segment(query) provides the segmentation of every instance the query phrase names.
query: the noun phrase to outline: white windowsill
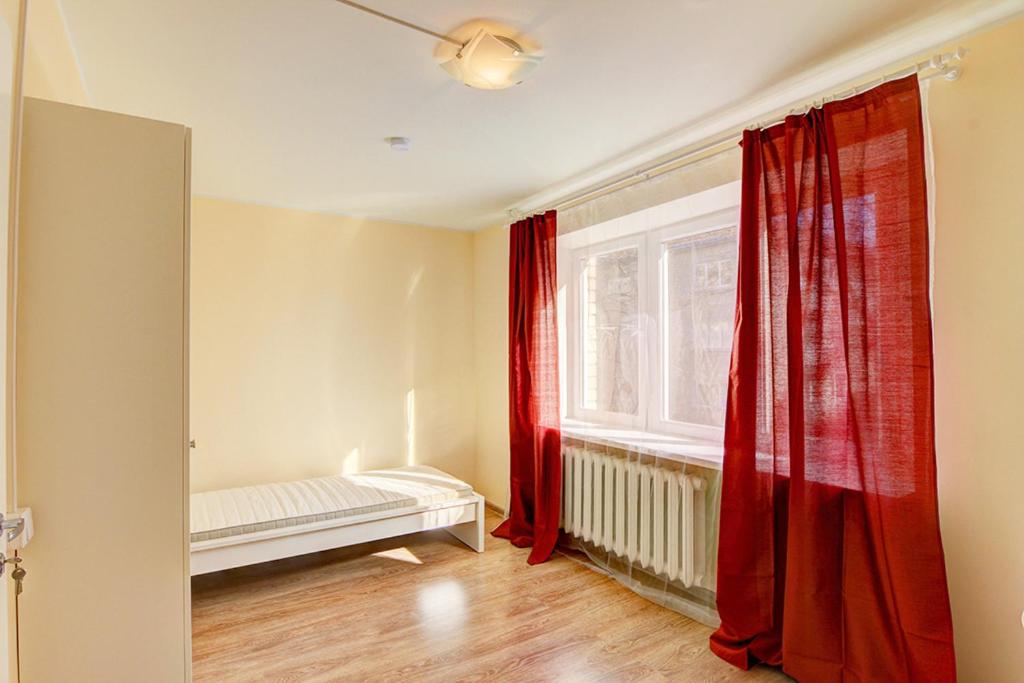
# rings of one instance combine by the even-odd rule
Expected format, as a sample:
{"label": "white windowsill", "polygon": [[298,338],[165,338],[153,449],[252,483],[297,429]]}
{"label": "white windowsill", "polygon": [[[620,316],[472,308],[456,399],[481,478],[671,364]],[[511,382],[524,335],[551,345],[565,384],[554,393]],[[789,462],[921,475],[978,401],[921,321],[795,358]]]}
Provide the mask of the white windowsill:
{"label": "white windowsill", "polygon": [[713,441],[667,435],[607,426],[566,419],[561,423],[561,431],[564,436],[587,442],[646,454],[661,458],[721,471],[724,453],[722,444]]}

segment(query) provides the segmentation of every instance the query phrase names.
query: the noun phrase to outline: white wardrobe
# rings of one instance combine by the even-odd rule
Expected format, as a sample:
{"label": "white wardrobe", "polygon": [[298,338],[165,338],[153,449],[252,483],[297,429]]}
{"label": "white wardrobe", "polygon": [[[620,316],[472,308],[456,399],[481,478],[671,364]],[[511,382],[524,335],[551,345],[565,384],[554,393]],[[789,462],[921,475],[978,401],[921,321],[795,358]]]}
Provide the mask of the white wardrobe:
{"label": "white wardrobe", "polygon": [[187,355],[190,132],[187,127],[40,100],[26,99],[21,163],[17,277],[16,356],[16,482],[18,505],[33,508],[36,533],[22,553],[27,574],[19,615],[21,680],[35,683],[112,681],[181,682],[191,677],[187,528],[188,457]]}

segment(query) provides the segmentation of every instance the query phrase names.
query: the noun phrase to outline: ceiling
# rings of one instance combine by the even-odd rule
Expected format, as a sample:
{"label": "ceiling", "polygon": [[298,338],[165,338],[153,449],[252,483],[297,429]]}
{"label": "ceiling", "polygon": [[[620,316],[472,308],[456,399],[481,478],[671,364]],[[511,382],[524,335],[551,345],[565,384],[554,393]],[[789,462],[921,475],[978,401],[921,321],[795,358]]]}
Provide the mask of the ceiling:
{"label": "ceiling", "polygon": [[[460,229],[475,229],[503,221],[503,210],[524,197],[591,168],[857,46],[965,1],[879,0],[746,0],[433,0],[429,2],[362,0],[377,9],[443,32],[475,17],[491,18],[516,26],[543,46],[547,58],[529,82],[505,91],[476,91],[453,82],[433,61],[435,39],[325,0],[60,0],[93,107],[188,124],[193,130],[193,192],[198,195]],[[384,140],[391,135],[412,138],[411,152],[393,153]]]}

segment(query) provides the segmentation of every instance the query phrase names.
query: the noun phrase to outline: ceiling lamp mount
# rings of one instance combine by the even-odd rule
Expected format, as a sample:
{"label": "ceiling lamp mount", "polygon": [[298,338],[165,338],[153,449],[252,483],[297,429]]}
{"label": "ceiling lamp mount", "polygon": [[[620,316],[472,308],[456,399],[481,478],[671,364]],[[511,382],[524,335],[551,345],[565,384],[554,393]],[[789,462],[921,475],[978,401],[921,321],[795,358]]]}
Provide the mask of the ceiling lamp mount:
{"label": "ceiling lamp mount", "polygon": [[431,36],[440,40],[434,55],[441,67],[455,79],[470,87],[488,90],[505,89],[522,83],[537,67],[543,59],[540,48],[537,44],[522,36],[513,27],[486,20],[474,20],[460,26],[448,34],[442,34],[381,12],[349,0],[336,0],[341,3],[372,15]]}

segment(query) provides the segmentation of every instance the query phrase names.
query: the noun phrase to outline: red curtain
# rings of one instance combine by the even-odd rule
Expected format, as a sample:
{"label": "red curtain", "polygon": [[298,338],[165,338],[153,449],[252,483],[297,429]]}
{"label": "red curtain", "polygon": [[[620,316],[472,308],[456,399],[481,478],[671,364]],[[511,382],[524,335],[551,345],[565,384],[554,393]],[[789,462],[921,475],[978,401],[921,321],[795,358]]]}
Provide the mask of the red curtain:
{"label": "red curtain", "polygon": [[744,669],[757,662],[774,663],[802,682],[955,681],[951,620],[938,522],[933,433],[933,384],[926,195],[918,79],[913,76],[744,135],[738,298],[727,410],[717,593],[722,624],[710,641],[715,654]]}
{"label": "red curtain", "polygon": [[494,536],[508,539],[517,547],[532,547],[528,560],[530,564],[544,563],[550,556],[558,539],[561,486],[560,427],[556,291],[556,211],[550,211],[512,224],[510,238],[509,327],[510,463],[511,495],[508,518],[492,532]]}

